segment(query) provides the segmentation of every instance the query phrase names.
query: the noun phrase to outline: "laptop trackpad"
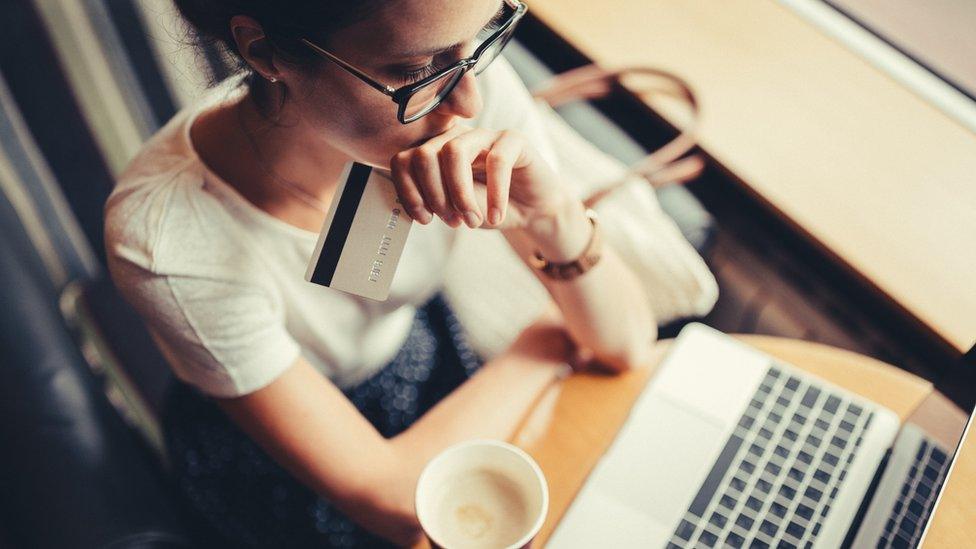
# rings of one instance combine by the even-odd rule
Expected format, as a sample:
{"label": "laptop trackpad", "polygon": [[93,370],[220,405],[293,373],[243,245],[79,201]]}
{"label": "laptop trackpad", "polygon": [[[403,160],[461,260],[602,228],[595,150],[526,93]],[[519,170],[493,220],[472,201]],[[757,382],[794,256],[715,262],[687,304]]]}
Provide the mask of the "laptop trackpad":
{"label": "laptop trackpad", "polygon": [[725,442],[724,428],[713,420],[701,415],[691,408],[652,392],[641,399],[619,435],[597,467],[587,484],[597,489],[603,496],[612,498],[645,515],[650,520],[673,526],[684,513]]}

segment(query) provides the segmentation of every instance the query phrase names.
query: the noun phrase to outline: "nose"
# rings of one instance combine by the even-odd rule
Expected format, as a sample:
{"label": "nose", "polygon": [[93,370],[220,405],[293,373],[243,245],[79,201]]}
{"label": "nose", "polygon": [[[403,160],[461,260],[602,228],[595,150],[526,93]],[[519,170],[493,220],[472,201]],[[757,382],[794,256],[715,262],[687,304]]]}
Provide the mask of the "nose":
{"label": "nose", "polygon": [[468,70],[454,88],[437,108],[446,114],[450,113],[465,118],[474,118],[479,113],[483,106],[481,95],[476,82],[474,73]]}

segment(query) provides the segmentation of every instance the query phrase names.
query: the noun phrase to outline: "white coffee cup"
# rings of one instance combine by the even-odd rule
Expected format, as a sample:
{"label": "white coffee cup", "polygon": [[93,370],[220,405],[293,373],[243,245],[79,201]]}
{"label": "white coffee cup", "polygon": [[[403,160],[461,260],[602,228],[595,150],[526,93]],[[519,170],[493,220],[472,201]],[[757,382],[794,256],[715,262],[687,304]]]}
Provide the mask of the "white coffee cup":
{"label": "white coffee cup", "polygon": [[536,462],[524,451],[508,443],[494,440],[474,440],[455,445],[441,452],[426,465],[418,480],[415,504],[419,521],[432,546],[447,549],[515,549],[529,546],[544,522],[548,509],[548,488],[544,475]]}

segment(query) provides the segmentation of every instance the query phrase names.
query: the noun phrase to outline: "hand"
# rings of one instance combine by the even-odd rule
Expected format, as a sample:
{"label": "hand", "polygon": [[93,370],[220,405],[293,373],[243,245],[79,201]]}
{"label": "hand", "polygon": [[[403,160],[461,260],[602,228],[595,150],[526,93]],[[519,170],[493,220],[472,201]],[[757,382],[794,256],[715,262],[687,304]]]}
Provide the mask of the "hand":
{"label": "hand", "polygon": [[504,229],[525,227],[529,221],[554,214],[568,198],[567,190],[560,185],[556,174],[520,133],[511,130],[497,131],[457,124],[452,128],[416,147],[399,152],[390,159],[391,175],[401,202],[411,217],[425,225],[433,219],[430,213],[436,214],[455,229],[463,219],[468,226]]}

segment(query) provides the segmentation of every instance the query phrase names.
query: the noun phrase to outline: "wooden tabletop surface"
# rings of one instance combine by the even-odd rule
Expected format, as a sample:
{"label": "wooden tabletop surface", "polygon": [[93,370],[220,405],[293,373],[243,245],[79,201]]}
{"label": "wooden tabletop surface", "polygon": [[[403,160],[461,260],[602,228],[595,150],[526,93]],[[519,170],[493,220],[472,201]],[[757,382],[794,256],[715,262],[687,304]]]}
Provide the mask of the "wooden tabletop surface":
{"label": "wooden tabletop surface", "polygon": [[[676,72],[694,86],[701,103],[700,146],[755,196],[853,272],[961,354],[976,343],[976,295],[971,285],[976,259],[976,135],[942,113],[774,0],[729,0],[718,2],[679,0],[529,0],[529,11],[589,58],[608,67],[644,63]],[[676,104],[645,98],[648,104],[677,127],[683,123],[683,110]]]}

